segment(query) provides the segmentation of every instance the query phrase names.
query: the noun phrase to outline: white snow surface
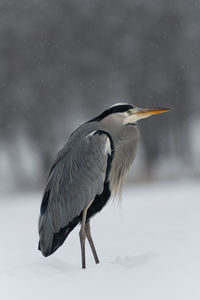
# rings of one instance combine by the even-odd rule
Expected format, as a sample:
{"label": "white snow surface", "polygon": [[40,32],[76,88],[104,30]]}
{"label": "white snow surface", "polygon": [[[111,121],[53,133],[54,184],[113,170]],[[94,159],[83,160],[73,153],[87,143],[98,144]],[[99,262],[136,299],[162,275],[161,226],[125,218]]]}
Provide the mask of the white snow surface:
{"label": "white snow surface", "polygon": [[50,257],[44,258],[37,249],[38,239],[37,223],[41,198],[41,194],[25,194],[1,195],[0,204],[0,299],[4,300],[59,299],[136,299],[171,300],[200,299],[200,183],[196,182],[170,183],[163,183],[149,184],[129,187],[125,187],[123,195],[123,203],[121,209],[111,203],[104,208],[99,214],[94,217],[91,223],[93,236],[101,264],[95,265],[88,243],[86,248],[87,270],[81,270],[79,237],[78,232],[79,228],[73,231],[63,245]]}

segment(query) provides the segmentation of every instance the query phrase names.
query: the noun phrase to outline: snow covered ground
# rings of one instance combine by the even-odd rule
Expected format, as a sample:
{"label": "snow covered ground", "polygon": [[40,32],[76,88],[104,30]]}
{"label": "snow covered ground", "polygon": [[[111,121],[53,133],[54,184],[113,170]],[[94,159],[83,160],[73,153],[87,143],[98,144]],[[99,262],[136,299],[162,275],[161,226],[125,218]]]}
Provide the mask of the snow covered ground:
{"label": "snow covered ground", "polygon": [[100,261],[99,265],[94,264],[90,249],[87,244],[87,269],[81,271],[78,229],[73,231],[62,247],[53,255],[45,259],[37,249],[38,238],[37,223],[41,194],[1,195],[0,204],[0,300],[46,299],[136,299],[171,300],[200,299],[200,182],[192,182],[176,183],[169,183],[149,184],[133,187],[126,187],[123,196],[123,202],[121,211],[116,205],[110,204],[92,220],[92,231]]}

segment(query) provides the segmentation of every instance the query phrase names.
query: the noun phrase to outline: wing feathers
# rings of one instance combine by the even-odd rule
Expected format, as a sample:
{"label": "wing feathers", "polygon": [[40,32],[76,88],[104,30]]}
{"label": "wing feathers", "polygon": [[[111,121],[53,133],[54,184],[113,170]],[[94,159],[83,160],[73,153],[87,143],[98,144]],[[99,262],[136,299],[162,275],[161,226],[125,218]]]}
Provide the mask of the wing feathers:
{"label": "wing feathers", "polygon": [[56,160],[51,169],[47,186],[45,190],[41,208],[41,214],[39,220],[40,248],[42,252],[45,256],[49,255],[53,238],[53,234],[58,232],[82,212],[83,209],[94,199],[96,195],[100,195],[103,191],[106,175],[108,156],[111,152],[111,138],[108,133],[102,130],[97,130],[87,134],[83,139],[80,131],[73,135],[72,135],[68,142],[59,153]]}

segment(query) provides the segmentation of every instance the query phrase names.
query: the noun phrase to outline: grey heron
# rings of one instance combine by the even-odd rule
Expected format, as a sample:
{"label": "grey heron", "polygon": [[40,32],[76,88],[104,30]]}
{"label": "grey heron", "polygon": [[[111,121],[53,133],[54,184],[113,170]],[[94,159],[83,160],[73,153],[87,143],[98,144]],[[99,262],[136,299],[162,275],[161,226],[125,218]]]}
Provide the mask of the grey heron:
{"label": "grey heron", "polygon": [[85,241],[87,237],[96,263],[99,263],[99,261],[90,230],[90,219],[104,207],[110,198],[115,197],[115,195],[121,191],[124,181],[129,169],[135,158],[139,139],[139,134],[136,122],[141,119],[154,115],[163,113],[169,111],[170,109],[161,108],[157,109],[138,108],[130,104],[122,103],[118,103],[105,110],[104,112],[80,126],[77,130],[72,133],[67,142],[57,156],[50,170],[47,184],[44,192],[40,210],[39,225],[39,249],[45,257],[50,255],[56,251],[64,242],[71,231],[80,223],[81,227],[79,232],[81,248],[82,269],[86,267],[85,256]]}

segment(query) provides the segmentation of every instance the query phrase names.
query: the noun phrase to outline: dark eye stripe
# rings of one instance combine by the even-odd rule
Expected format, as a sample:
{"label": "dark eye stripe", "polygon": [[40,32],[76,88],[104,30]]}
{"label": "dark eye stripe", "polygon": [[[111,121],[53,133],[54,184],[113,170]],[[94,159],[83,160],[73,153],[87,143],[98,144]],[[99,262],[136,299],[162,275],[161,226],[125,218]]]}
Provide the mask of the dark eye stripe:
{"label": "dark eye stripe", "polygon": [[128,105],[119,105],[112,107],[106,111],[108,111],[108,115],[109,114],[120,112],[124,112],[130,109],[133,109],[134,108],[133,105],[132,105],[126,104]]}
{"label": "dark eye stripe", "polygon": [[89,122],[96,121],[100,121],[104,118],[111,114],[118,113],[122,113],[134,108],[134,106],[129,104],[123,104],[121,105],[117,105],[110,108],[106,110],[101,114],[95,118],[89,121]]}

